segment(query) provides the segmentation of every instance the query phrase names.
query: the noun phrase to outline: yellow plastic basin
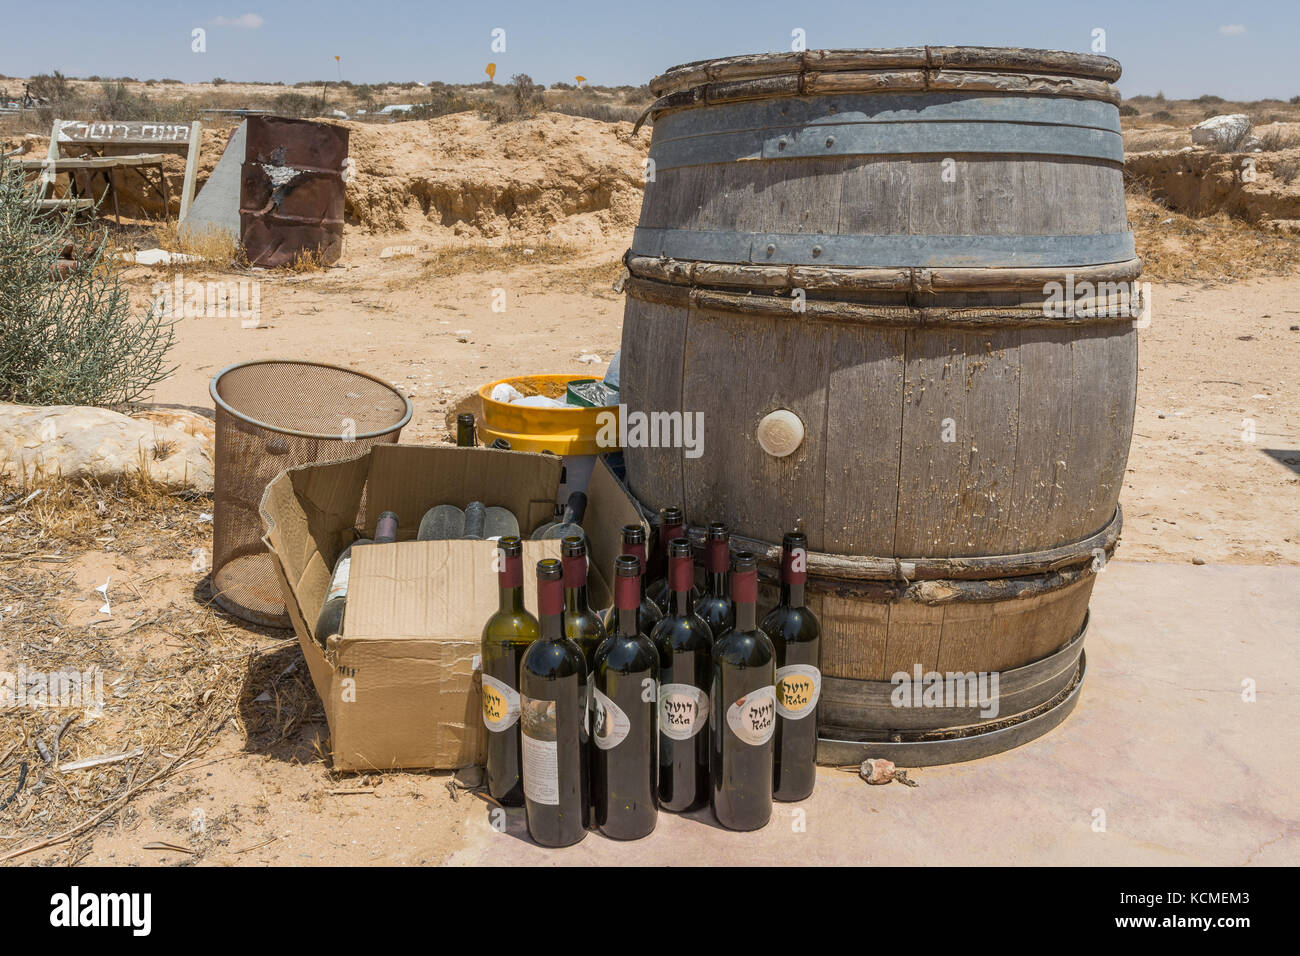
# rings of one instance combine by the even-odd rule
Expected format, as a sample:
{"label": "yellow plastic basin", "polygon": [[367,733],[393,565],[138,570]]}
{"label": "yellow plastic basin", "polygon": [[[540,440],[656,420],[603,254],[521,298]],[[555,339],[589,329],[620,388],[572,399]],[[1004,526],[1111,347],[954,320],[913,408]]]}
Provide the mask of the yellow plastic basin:
{"label": "yellow plastic basin", "polygon": [[618,429],[608,436],[612,443],[603,446],[597,443],[603,415],[618,414],[617,407],[582,407],[544,408],[513,405],[492,400],[490,396],[493,388],[502,383],[511,385],[526,396],[540,394],[563,400],[568,382],[591,378],[591,374],[533,375],[501,379],[482,385],[478,391],[483,403],[483,416],[478,428],[485,445],[499,438],[505,439],[513,450],[540,452],[544,451],[563,456],[597,455],[617,451]]}

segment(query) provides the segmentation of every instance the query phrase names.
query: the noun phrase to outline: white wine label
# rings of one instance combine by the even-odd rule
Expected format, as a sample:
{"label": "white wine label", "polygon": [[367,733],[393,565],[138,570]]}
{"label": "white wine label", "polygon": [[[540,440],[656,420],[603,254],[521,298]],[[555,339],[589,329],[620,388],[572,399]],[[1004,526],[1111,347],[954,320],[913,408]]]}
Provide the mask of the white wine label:
{"label": "white wine label", "polygon": [[776,690],[777,712],[784,719],[800,719],[813,713],[820,696],[821,684],[821,673],[815,666],[806,664],[793,664],[776,669]]}
{"label": "white wine label", "polygon": [[517,691],[495,677],[485,674],[482,677],[482,702],[484,723],[488,730],[494,732],[502,732],[513,726],[520,716],[520,697]]}
{"label": "white wine label", "polygon": [[558,738],[556,702],[530,699],[521,695],[522,763],[523,786],[526,798],[536,803],[551,805],[559,805]]}
{"label": "white wine label", "polygon": [[593,739],[598,748],[604,750],[613,749],[627,737],[630,731],[630,722],[626,713],[612,700],[593,686],[594,706],[593,710],[594,728]]}
{"label": "white wine label", "polygon": [[736,736],[745,743],[757,746],[767,743],[774,733],[776,704],[774,685],[769,685],[750,692],[729,706],[726,716],[727,724]]}
{"label": "white wine label", "polygon": [[348,588],[348,582],[350,567],[350,554],[342,559],[336,569],[326,596],[326,602],[340,596],[346,595]]}
{"label": "white wine label", "polygon": [[661,685],[659,693],[659,728],[661,733],[673,740],[687,740],[699,733],[706,726],[709,714],[709,698],[703,690],[690,684],[671,683]]}

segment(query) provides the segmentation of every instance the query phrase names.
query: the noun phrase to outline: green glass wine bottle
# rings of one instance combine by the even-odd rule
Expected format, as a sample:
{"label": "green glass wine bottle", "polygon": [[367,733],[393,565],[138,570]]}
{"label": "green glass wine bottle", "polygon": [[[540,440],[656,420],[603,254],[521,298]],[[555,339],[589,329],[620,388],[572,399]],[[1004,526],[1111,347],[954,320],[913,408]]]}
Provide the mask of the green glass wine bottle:
{"label": "green glass wine bottle", "polygon": [[562,561],[550,558],[539,561],[537,567],[540,637],[527,648],[519,670],[523,785],[528,831],[537,843],[552,847],[568,846],[583,840],[590,812],[588,672],[581,649],[565,635]]}
{"label": "green glass wine bottle", "polygon": [[481,649],[484,711],[484,724],[487,728],[487,792],[503,806],[524,806],[524,789],[520,761],[519,700],[519,666],[529,645],[538,638],[538,620],[524,608],[524,544],[516,537],[503,537],[497,544],[497,584],[500,594],[500,605],[484,626]]}
{"label": "green glass wine bottle", "polygon": [[658,791],[661,808],[681,813],[704,805],[709,800],[709,735],[705,732],[708,722],[713,636],[709,627],[695,612],[691,588],[694,572],[690,541],[683,537],[669,542],[669,607],[667,616],[657,623],[651,636],[659,651],[660,673],[659,704],[659,758]]}
{"label": "green glass wine bottle", "polygon": [[585,536],[571,535],[562,539],[561,546],[565,602],[564,625],[566,636],[577,644],[582,651],[590,673],[594,667],[596,650],[608,634],[599,616],[590,607],[588,595],[588,560]]}
{"label": "green glass wine bottle", "polygon": [[[621,554],[630,554],[636,556],[639,560],[642,571],[640,604],[638,610],[638,628],[642,633],[651,634],[654,626],[663,616],[661,610],[646,596],[646,587],[644,574],[647,566],[645,529],[639,524],[628,524],[622,527],[622,537]],[[607,633],[613,633],[617,627],[617,607],[611,607],[605,616],[604,623]]]}
{"label": "green glass wine bottle", "polygon": [[639,629],[638,620],[642,575],[638,559],[626,554],[616,560],[615,595],[616,629],[600,646],[596,654],[592,716],[592,786],[595,823],[606,836],[622,840],[640,839],[652,832],[657,821],[656,766],[658,679],[658,653],[650,637]]}
{"label": "green glass wine bottle", "polygon": [[489,794],[504,806],[522,806],[524,801],[521,771],[519,668],[525,652],[539,634],[539,621],[525,609],[523,593],[522,543],[518,537],[506,537],[499,540],[496,552],[499,592],[499,608],[486,622],[481,637],[483,721],[488,730],[487,753],[487,781]]}
{"label": "green glass wine bottle", "polygon": [[[676,507],[661,509],[658,533],[658,543],[656,559],[647,588],[647,596],[665,616],[670,613],[669,546],[672,540],[687,537],[683,510]],[[692,600],[698,600],[701,594],[692,582]]]}
{"label": "green glass wine bottle", "polygon": [[776,718],[774,644],[756,623],[757,561],[751,552],[738,552],[734,559],[731,582],[736,625],[716,638],[713,648],[713,676],[710,699],[711,763],[711,802],[714,814],[721,825],[734,830],[753,830],[765,826],[771,817],[773,797],[773,736]]}
{"label": "green glass wine bottle", "polygon": [[774,799],[782,801],[798,801],[808,797],[815,787],[817,738],[816,715],[822,680],[819,665],[819,620],[805,604],[805,587],[807,576],[807,538],[801,531],[784,534],[783,539],[779,604],[762,620],[761,628],[772,640],[775,650],[775,676],[777,720],[774,738]]}
{"label": "green glass wine bottle", "polygon": [[471,413],[460,413],[457,417],[457,447],[475,447],[477,443],[475,423],[475,416]]}
{"label": "green glass wine bottle", "polygon": [[708,526],[704,557],[706,593],[696,602],[696,612],[709,626],[715,638],[735,625],[735,611],[728,585],[728,570],[730,562],[730,535],[726,525],[716,521]]}

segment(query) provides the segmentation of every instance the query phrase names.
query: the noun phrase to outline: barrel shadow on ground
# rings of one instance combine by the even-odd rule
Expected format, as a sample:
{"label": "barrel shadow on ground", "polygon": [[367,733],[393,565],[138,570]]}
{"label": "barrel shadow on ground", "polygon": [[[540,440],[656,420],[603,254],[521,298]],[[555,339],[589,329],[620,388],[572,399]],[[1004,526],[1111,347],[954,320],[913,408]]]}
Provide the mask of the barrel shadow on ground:
{"label": "barrel shadow on ground", "polygon": [[1267,448],[1262,450],[1264,454],[1272,458],[1284,466],[1289,468],[1295,473],[1300,474],[1300,449],[1273,449]]}

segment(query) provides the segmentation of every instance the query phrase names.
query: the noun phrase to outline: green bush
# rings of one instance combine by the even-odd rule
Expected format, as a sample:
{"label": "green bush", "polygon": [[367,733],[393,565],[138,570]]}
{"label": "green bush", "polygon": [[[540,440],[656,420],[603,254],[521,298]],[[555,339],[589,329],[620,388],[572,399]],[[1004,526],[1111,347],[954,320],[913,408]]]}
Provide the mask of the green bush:
{"label": "green bush", "polygon": [[[175,369],[164,364],[175,339],[174,324],[152,306],[141,316],[133,313],[118,262],[104,253],[104,234],[87,235],[76,228],[73,213],[51,214],[39,210],[37,193],[19,167],[0,157],[0,401],[37,405],[119,405],[140,398]],[[69,244],[76,250],[92,249],[66,277],[61,278],[55,266]]]}

